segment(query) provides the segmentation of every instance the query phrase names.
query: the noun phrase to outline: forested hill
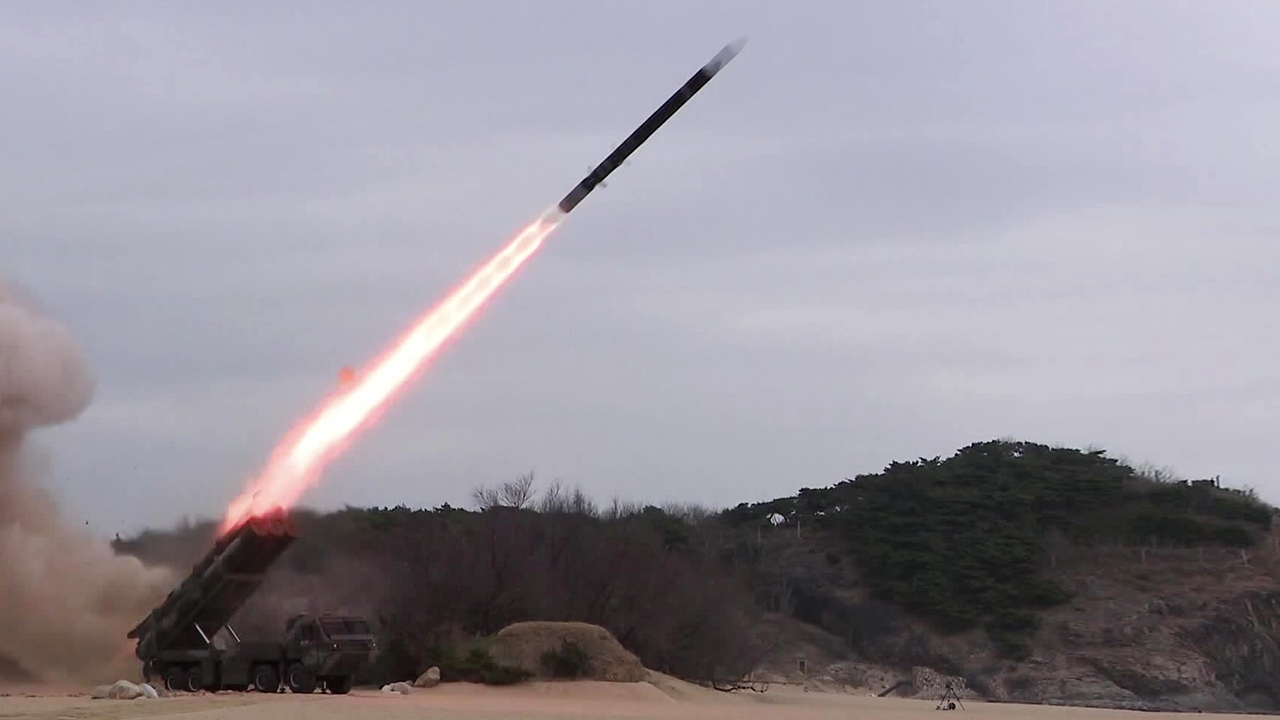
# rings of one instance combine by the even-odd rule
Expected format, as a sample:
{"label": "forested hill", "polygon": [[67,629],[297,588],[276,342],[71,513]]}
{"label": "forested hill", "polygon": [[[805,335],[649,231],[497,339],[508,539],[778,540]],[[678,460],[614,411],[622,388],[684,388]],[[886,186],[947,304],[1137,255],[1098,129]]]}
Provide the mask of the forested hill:
{"label": "forested hill", "polygon": [[[1273,508],[1246,491],[1220,487],[1216,481],[1182,481],[1128,466],[1105,454],[1017,441],[975,443],[948,457],[893,463],[882,471],[778,499],[713,511],[692,506],[599,505],[579,490],[536,486],[531,476],[474,492],[475,509],[348,508],[334,513],[298,513],[302,534],[239,624],[274,633],[286,611],[344,609],[369,613],[387,636],[378,678],[407,678],[474,639],[522,619],[578,620],[606,626],[650,667],[695,680],[740,676],[766,661],[785,641],[767,620],[788,615],[822,629],[858,658],[903,669],[922,664],[957,674],[977,671],[916,637],[986,636],[994,661],[1018,666],[1044,643],[1043,617],[1070,602],[1078,589],[1064,579],[1064,568],[1088,552],[1126,548],[1127,557],[1180,550],[1216,557],[1270,545]],[[116,541],[116,551],[185,568],[208,549],[215,524],[208,522]],[[910,627],[916,640],[902,643],[900,630]]]}
{"label": "forested hill", "polygon": [[1068,590],[1042,572],[1053,562],[1055,552],[1073,547],[1146,546],[1157,548],[1251,548],[1269,537],[1274,509],[1249,491],[1220,487],[1217,480],[1179,481],[1160,471],[1140,472],[1098,451],[1084,451],[1022,442],[994,441],[969,445],[945,460],[937,458],[893,463],[881,473],[861,475],[828,488],[799,490],[798,495],[763,503],[740,505],[721,514],[725,524],[739,527],[782,518],[789,524],[808,522],[831,531],[832,553],[848,553],[871,595],[933,622],[941,632],[960,631],[983,625],[1009,658],[1021,658],[1030,652],[1029,638],[1040,626],[1036,612],[1068,601]]}

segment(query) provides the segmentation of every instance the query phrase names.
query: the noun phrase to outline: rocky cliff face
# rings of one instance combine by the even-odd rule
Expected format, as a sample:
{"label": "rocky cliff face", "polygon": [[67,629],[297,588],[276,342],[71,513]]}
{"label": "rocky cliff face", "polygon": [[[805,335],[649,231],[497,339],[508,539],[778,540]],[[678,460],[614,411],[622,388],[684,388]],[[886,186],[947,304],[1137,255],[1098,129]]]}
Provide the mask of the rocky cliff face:
{"label": "rocky cliff face", "polygon": [[1030,658],[1019,662],[1001,659],[984,631],[946,636],[886,605],[868,600],[854,573],[795,555],[788,559],[793,612],[812,625],[823,627],[847,650],[847,657],[829,653],[830,668],[812,667],[806,679],[864,686],[877,693],[897,683],[893,695],[938,698],[948,681],[967,699],[1151,710],[1280,713],[1280,555],[1271,547],[1251,555],[1229,550],[1081,550],[1060,555],[1052,574],[1074,594],[1070,603],[1044,613]]}
{"label": "rocky cliff face", "polygon": [[1249,707],[1270,710],[1280,710],[1280,590],[1248,592],[1222,603],[1206,621],[1185,633],[1185,642],[1196,649],[1206,660],[1217,684]]}
{"label": "rocky cliff face", "polygon": [[1085,563],[1061,575],[1078,594],[1070,605],[1046,614],[1031,657],[1019,663],[998,660],[984,639],[975,633],[964,637],[930,637],[932,652],[949,660],[952,668],[962,668],[974,691],[990,700],[1152,710],[1280,712],[1280,589],[1270,560],[1226,555],[1205,560],[1202,555],[1175,552],[1134,562],[1112,556],[1105,564]]}

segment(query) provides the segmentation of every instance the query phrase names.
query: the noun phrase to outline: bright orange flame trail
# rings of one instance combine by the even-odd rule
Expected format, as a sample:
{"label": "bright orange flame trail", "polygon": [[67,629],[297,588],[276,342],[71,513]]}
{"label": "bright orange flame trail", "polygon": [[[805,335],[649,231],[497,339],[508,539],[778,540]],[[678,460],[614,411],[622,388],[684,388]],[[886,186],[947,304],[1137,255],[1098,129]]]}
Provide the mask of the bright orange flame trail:
{"label": "bright orange flame trail", "polygon": [[356,432],[366,429],[434,355],[535,252],[565,216],[558,208],[552,208],[534,221],[439,304],[420,319],[349,386],[332,395],[308,418],[296,426],[273,451],[264,470],[229,507],[219,533],[224,533],[251,517],[279,507],[291,507],[307,489],[316,483],[327,464],[345,450]]}
{"label": "bright orange flame trail", "polygon": [[342,389],[325,401],[312,416],[297,426],[272,453],[264,471],[229,507],[220,531],[224,534],[250,517],[293,505],[306,489],[316,482],[327,464],[346,448],[355,433],[369,426],[396,395],[407,384],[443,344],[526,262],[569,212],[601,183],[737,54],[745,41],[745,37],[725,46],[682,85],[558,203],[531,224],[434,309],[429,312],[351,384],[344,376]]}

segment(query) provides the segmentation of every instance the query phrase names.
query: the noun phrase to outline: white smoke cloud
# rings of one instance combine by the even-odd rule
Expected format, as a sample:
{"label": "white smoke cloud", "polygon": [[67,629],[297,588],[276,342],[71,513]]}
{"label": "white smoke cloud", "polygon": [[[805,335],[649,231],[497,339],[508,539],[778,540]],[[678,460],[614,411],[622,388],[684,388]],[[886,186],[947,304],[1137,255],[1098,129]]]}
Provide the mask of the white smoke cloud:
{"label": "white smoke cloud", "polygon": [[61,521],[56,501],[40,484],[48,475],[49,460],[33,450],[26,436],[35,428],[72,421],[90,405],[96,383],[68,328],[44,314],[10,284],[0,278],[0,668],[10,667],[44,680],[106,680],[136,666],[126,634],[173,585],[169,571],[145,567],[135,558],[116,556],[106,543],[87,536]]}
{"label": "white smoke cloud", "polygon": [[21,432],[35,427],[65,422],[80,414],[89,405],[94,389],[94,380],[83,360],[79,349],[65,326],[39,314],[31,304],[23,301],[11,285],[0,278],[0,432]]}

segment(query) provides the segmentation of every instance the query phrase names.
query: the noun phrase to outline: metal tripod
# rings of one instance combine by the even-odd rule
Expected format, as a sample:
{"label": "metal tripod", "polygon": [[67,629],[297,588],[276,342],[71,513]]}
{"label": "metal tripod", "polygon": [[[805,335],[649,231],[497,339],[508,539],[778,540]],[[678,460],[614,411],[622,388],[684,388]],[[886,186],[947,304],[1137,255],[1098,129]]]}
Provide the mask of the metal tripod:
{"label": "metal tripod", "polygon": [[960,699],[956,693],[951,683],[947,683],[945,687],[946,689],[935,710],[954,710],[958,705],[961,710],[965,709]]}

